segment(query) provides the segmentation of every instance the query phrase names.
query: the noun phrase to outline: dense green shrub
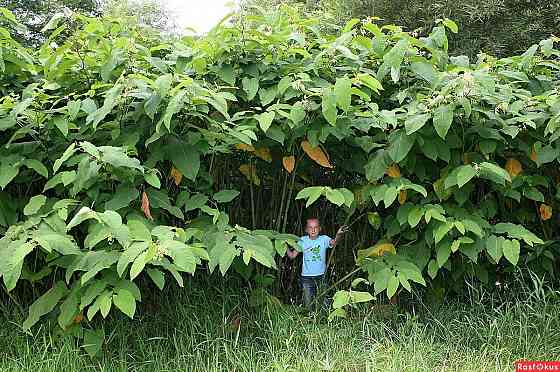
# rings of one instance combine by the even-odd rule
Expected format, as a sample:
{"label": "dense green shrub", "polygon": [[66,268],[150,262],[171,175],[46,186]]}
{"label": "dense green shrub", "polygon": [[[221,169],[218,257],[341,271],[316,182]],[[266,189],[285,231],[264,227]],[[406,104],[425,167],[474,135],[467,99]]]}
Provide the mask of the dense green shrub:
{"label": "dense green shrub", "polygon": [[[31,307],[24,328],[29,330],[41,316],[56,309],[60,326],[69,330],[79,327],[84,317],[107,316],[113,305],[132,318],[141,294],[134,280],[144,274],[161,288],[170,274],[182,286],[184,273],[194,274],[198,267],[225,272],[232,266],[248,278],[257,261],[257,275],[263,283],[267,268],[275,268],[289,245],[295,246],[296,236],[284,233],[291,218],[301,212],[301,198],[307,206],[330,203],[338,207],[339,218],[348,220],[366,215],[370,224],[362,244],[374,236],[382,238],[376,245],[353,252],[377,294],[385,290],[390,298],[400,288],[410,289],[412,282],[457,290],[468,276],[486,283],[521,262],[541,273],[554,274],[558,246],[551,216],[557,209],[557,170],[560,100],[554,77],[559,67],[555,39],[547,39],[520,55],[504,59],[486,57],[474,63],[465,57],[449,57],[447,31],[457,32],[457,25],[445,18],[424,38],[417,38],[395,26],[383,26],[351,20],[338,35],[323,34],[317,27],[317,20],[302,18],[291,8],[268,16],[243,18],[234,26],[220,26],[203,38],[188,37],[172,42],[118,20],[74,16],[81,28],[61,43],[50,42],[65,30],[62,18],[49,23],[50,40],[36,50],[25,49],[12,39],[6,28],[1,28],[0,173],[0,270],[7,291],[29,282],[44,293]],[[367,293],[349,291],[335,296],[336,314],[343,315],[342,305],[371,299]],[[17,20],[3,8],[1,23],[15,25]]]}

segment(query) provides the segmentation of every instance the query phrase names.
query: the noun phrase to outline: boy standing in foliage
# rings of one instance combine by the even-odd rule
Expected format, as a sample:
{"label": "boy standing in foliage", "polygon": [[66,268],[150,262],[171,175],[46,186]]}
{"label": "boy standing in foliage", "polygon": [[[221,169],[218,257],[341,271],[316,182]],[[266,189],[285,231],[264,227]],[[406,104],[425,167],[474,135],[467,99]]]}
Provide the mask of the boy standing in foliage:
{"label": "boy standing in foliage", "polygon": [[[340,236],[347,231],[347,227],[343,226],[338,230],[334,239],[332,239],[326,235],[319,235],[321,230],[320,221],[316,218],[309,218],[306,222],[306,226],[305,231],[307,235],[300,238],[299,245],[303,254],[303,259],[301,277],[301,281],[303,293],[303,297],[305,305],[310,308],[319,288],[323,288],[326,283],[325,277],[327,262],[327,249],[335,247]],[[296,258],[300,251],[289,249],[287,253],[288,257],[292,259]],[[325,297],[324,303],[327,302]]]}

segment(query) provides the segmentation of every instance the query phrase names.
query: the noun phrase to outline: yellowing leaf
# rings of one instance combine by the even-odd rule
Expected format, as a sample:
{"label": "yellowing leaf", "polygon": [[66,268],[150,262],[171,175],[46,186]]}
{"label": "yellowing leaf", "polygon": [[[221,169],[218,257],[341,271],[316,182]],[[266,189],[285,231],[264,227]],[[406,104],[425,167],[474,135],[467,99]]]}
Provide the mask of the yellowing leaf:
{"label": "yellowing leaf", "polygon": [[173,166],[170,173],[170,177],[173,178],[174,182],[176,185],[177,186],[180,184],[183,177],[183,174],[177,169]]}
{"label": "yellowing leaf", "polygon": [[282,161],[284,167],[288,173],[292,173],[294,169],[295,165],[295,158],[292,154],[292,156],[285,156]]}
{"label": "yellowing leaf", "polygon": [[393,254],[396,254],[396,250],[394,245],[391,243],[379,243],[374,246],[372,250],[368,255],[369,257],[376,256],[381,256],[386,252]]}
{"label": "yellowing leaf", "polygon": [[239,167],[240,172],[251,182],[258,186],[260,185],[260,180],[256,172],[256,166],[253,164],[244,164]]}
{"label": "yellowing leaf", "polygon": [[532,150],[530,155],[530,159],[535,162],[537,162],[537,154],[534,146],[533,144]]}
{"label": "yellowing leaf", "polygon": [[254,152],[255,150],[255,148],[251,145],[250,145],[243,143],[239,143],[235,145],[235,148],[242,151]]}
{"label": "yellowing leaf", "polygon": [[541,204],[539,209],[540,217],[544,222],[552,217],[552,207],[545,204]]}
{"label": "yellowing leaf", "polygon": [[402,205],[406,202],[407,198],[407,191],[405,190],[401,190],[399,193],[398,200],[400,205]]}
{"label": "yellowing leaf", "polygon": [[466,153],[464,153],[463,156],[463,163],[466,165],[470,164],[470,159],[468,154]]}
{"label": "yellowing leaf", "polygon": [[326,153],[318,146],[314,147],[307,141],[302,141],[301,145],[306,154],[313,160],[320,165],[326,168],[334,168],[330,162]]}
{"label": "yellowing leaf", "polygon": [[522,166],[520,162],[516,159],[512,158],[509,158],[506,163],[505,168],[506,170],[510,175],[512,179],[522,172]]}
{"label": "yellowing leaf", "polygon": [[272,160],[271,153],[270,155],[270,150],[266,147],[261,147],[254,150],[255,155],[264,160],[268,162],[271,162]]}
{"label": "yellowing leaf", "polygon": [[151,215],[150,208],[150,204],[149,199],[146,193],[147,192],[142,192],[141,203],[141,208],[145,215],[148,219],[153,220],[153,218]]}
{"label": "yellowing leaf", "polygon": [[401,175],[398,165],[394,164],[387,168],[386,173],[389,177],[394,178],[400,177]]}

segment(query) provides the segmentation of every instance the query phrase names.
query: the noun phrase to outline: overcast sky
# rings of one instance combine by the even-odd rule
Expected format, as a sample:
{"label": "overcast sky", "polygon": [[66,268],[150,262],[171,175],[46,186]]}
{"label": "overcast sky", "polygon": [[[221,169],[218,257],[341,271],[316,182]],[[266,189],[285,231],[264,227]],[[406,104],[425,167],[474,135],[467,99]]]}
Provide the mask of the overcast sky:
{"label": "overcast sky", "polygon": [[231,0],[160,0],[175,16],[175,20],[178,26],[183,29],[187,27],[193,28],[199,33],[203,33],[209,30],[227,14],[232,11],[235,2]]}

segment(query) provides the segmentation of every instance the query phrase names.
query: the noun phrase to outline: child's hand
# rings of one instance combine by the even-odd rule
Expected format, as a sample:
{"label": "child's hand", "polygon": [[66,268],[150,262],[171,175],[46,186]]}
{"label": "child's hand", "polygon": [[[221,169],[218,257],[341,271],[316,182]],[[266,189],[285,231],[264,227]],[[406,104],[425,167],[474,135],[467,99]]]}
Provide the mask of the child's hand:
{"label": "child's hand", "polygon": [[341,226],[338,230],[336,234],[338,236],[342,235],[348,231],[349,229],[347,225],[342,225],[344,226]]}

